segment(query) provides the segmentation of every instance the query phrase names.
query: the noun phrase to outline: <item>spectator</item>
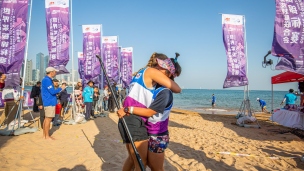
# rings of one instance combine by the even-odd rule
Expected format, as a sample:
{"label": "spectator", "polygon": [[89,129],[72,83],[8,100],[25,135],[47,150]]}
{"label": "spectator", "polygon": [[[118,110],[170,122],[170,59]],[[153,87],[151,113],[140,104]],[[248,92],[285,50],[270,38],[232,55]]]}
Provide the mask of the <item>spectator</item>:
{"label": "spectator", "polygon": [[89,85],[85,87],[82,94],[83,96],[85,107],[86,105],[85,119],[88,120],[90,119],[92,107],[93,99],[93,88],[94,82],[90,80],[87,84]]}
{"label": "spectator", "polygon": [[118,93],[116,88],[116,84],[115,81],[111,87],[114,92],[114,94],[114,95],[112,93],[111,92],[109,93],[108,108],[111,113],[113,113],[115,109],[116,105],[115,107],[115,100],[114,96],[116,97],[117,99],[117,95]]}
{"label": "spectator", "polygon": [[285,94],[284,98],[280,105],[281,105],[285,102],[286,102],[284,108],[288,110],[295,110],[297,109],[297,105],[296,107],[295,103],[297,99],[297,96],[293,93],[294,91],[295,90],[291,89],[290,88],[289,93]]}
{"label": "spectator", "polygon": [[[1,126],[4,121],[4,124],[8,124],[14,120],[18,112],[19,104],[20,101],[21,87],[19,86],[14,87],[9,85],[6,85],[3,90],[2,94],[2,98],[4,101],[5,106],[4,109],[4,114],[1,115],[0,122],[0,124]],[[22,81],[21,77],[19,85],[21,85]]]}
{"label": "spectator", "polygon": [[1,71],[0,73],[0,91],[2,91],[3,90],[5,86],[6,74],[2,73]]}
{"label": "spectator", "polygon": [[[60,115],[63,120],[63,118],[64,112],[66,107],[68,106],[69,94],[68,94],[66,89],[64,90],[62,90],[59,95],[60,102],[61,106],[61,110]],[[62,83],[62,85],[66,86],[66,83]]]}
{"label": "spectator", "polygon": [[121,102],[123,105],[123,102],[126,97],[126,88],[125,87],[120,91],[121,98]]}
{"label": "spectator", "polygon": [[260,104],[261,110],[263,112],[268,112],[266,108],[266,102],[263,100],[259,98],[257,98],[257,100]]}
{"label": "spectator", "polygon": [[62,84],[61,88],[55,89],[53,84],[52,77],[53,79],[56,75],[56,72],[60,71],[52,67],[47,67],[46,70],[46,76],[43,78],[41,88],[42,99],[44,107],[45,114],[45,118],[43,126],[43,135],[45,139],[55,140],[54,138],[49,135],[50,126],[50,122],[51,122],[55,115],[55,107],[57,103],[57,100],[56,95],[66,87],[63,85]]}
{"label": "spectator", "polygon": [[34,100],[33,112],[39,112],[37,102],[39,99],[38,99],[41,92],[40,86],[41,88],[41,83],[39,80],[36,84],[36,85],[33,86],[31,91],[30,98],[33,98]]}
{"label": "spectator", "polygon": [[95,113],[95,111],[96,105],[99,99],[100,93],[99,94],[99,89],[96,85],[94,88],[93,104],[93,106],[91,116],[95,118],[96,118]]}
{"label": "spectator", "polygon": [[42,100],[42,96],[40,92],[39,99],[37,102],[37,105],[39,109],[40,117],[40,121],[41,127],[43,130],[43,125],[45,117],[45,113]]}
{"label": "spectator", "polygon": [[104,111],[108,111],[108,106],[109,94],[108,87],[107,84],[104,88],[103,95],[103,103]]}
{"label": "spectator", "polygon": [[75,90],[75,94],[74,92],[75,96],[76,108],[76,112],[82,112],[81,107],[82,109],[83,103],[82,90],[82,86],[81,88],[80,86],[78,90]]}
{"label": "spectator", "polygon": [[75,90],[79,90],[80,87],[82,87],[82,83],[81,82],[77,82],[76,86],[75,87],[74,86]]}

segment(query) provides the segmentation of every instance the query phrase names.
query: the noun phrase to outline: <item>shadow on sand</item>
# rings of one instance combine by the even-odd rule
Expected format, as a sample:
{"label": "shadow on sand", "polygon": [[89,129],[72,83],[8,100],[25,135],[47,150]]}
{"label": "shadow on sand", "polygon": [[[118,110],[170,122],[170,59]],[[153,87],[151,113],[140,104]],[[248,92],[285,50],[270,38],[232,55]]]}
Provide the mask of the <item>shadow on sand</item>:
{"label": "shadow on sand", "polygon": [[[101,170],[106,171],[121,170],[124,162],[128,155],[124,144],[122,143],[119,131],[118,130],[117,123],[112,120],[112,119],[108,117],[104,117],[102,118],[98,118],[94,120],[96,125],[100,132],[95,136],[95,140],[91,147],[93,147],[95,152],[98,156],[103,162],[102,167],[101,165]],[[167,161],[165,161],[164,168],[165,166],[165,170],[171,170],[173,171],[178,170],[172,165]],[[115,130],[113,135],[113,131],[110,132],[109,130]],[[110,147],[112,148],[107,148]]]}

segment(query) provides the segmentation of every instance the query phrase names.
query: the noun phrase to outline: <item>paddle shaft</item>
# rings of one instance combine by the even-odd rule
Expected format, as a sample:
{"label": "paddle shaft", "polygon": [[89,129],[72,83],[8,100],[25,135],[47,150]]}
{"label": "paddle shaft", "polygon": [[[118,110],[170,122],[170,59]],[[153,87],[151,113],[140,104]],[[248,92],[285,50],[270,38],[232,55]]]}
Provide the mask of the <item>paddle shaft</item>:
{"label": "paddle shaft", "polygon": [[[141,169],[141,171],[145,171],[145,167],[144,166],[141,158],[138,152],[134,143],[130,132],[128,128],[124,118],[123,117],[119,119],[122,121],[122,124],[126,132],[131,144],[135,154],[136,158]],[[117,99],[113,89],[112,90],[112,85],[111,87],[107,72],[106,71],[103,63],[100,56],[96,55],[97,59],[98,58],[102,69],[107,82],[109,86],[110,90],[115,102],[117,109],[120,109],[120,106]]]}

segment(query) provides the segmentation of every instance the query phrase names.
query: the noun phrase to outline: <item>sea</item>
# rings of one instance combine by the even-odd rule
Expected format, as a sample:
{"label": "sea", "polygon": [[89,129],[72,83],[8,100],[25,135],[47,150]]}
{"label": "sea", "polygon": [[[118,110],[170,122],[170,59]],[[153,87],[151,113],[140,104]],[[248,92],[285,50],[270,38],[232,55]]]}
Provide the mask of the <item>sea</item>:
{"label": "sea", "polygon": [[[232,114],[238,111],[245,106],[242,104],[244,100],[244,90],[229,90],[199,89],[183,89],[181,93],[177,94],[174,94],[174,102],[173,107],[175,108],[189,110],[198,112],[214,114],[214,113],[223,114]],[[272,95],[272,91],[262,90],[250,90],[249,92],[250,108],[255,112],[260,112],[261,110],[259,103],[256,99],[259,98],[265,100],[267,104],[268,111],[272,110],[271,109]],[[286,91],[273,91],[273,109],[281,108],[280,104],[283,99],[285,94],[289,92]],[[211,102],[212,94],[214,94],[216,98],[216,106],[212,109]],[[68,93],[72,93],[72,86],[67,88]],[[25,90],[31,90],[31,86],[25,86]],[[298,100],[299,103],[299,97]]]}

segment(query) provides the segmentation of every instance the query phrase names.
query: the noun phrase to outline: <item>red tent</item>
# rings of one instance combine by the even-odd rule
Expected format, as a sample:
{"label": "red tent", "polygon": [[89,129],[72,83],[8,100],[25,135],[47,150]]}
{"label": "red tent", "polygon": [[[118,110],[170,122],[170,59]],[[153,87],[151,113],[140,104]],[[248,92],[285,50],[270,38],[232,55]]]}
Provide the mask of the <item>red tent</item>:
{"label": "red tent", "polygon": [[275,76],[271,77],[272,91],[272,104],[271,108],[273,112],[273,84],[287,83],[292,82],[300,82],[304,81],[304,75],[293,72],[287,71],[286,72],[279,74]]}
{"label": "red tent", "polygon": [[304,75],[303,75],[296,73],[288,71],[285,72],[280,74],[279,74],[275,76],[271,77],[271,84],[276,84],[292,82],[297,82],[304,81]]}

